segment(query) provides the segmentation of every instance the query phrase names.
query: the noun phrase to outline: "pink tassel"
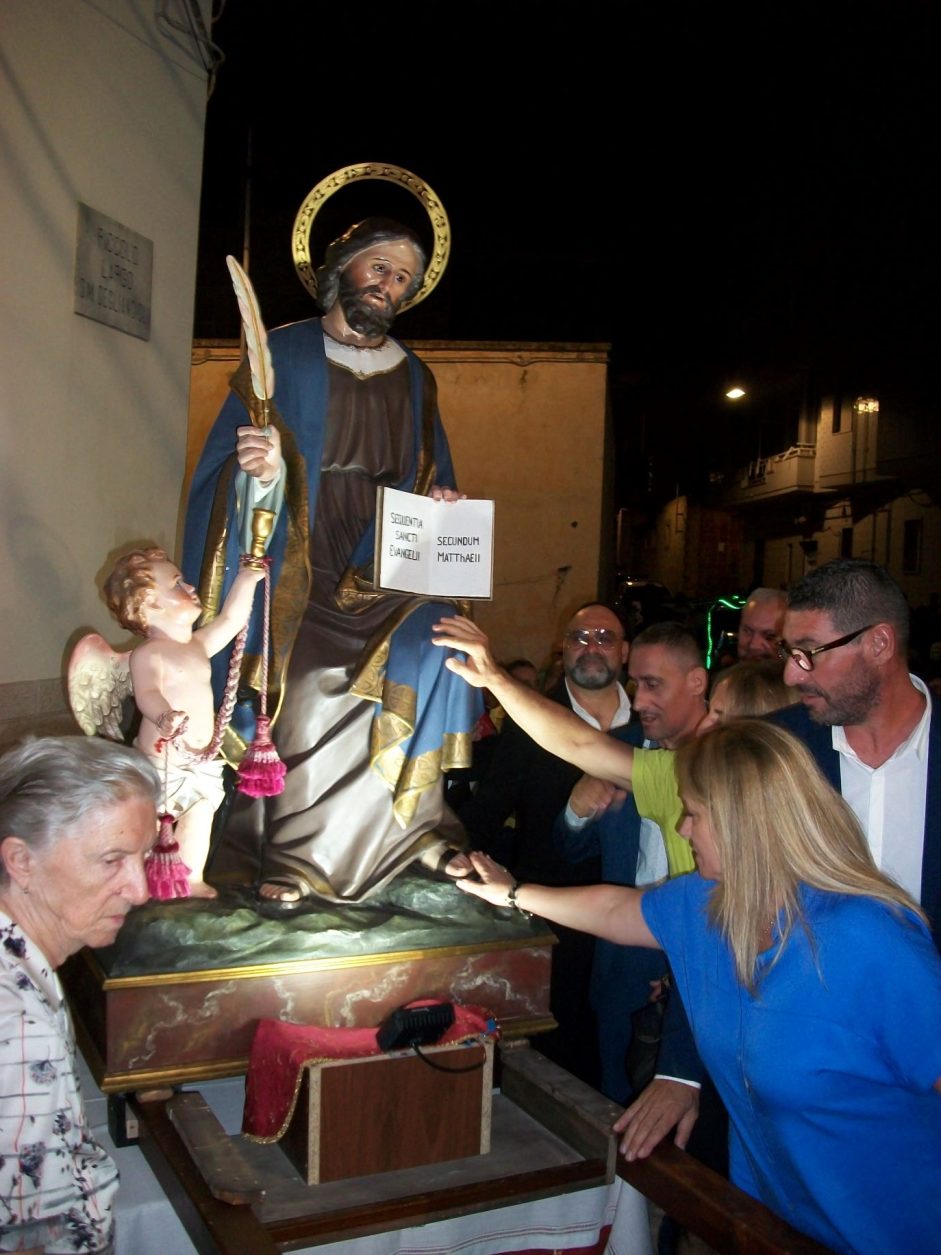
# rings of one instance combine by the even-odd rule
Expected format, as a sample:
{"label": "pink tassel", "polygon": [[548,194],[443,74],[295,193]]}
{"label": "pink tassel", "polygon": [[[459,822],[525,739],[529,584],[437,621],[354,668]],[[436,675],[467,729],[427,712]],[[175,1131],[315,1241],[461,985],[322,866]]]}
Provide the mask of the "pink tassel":
{"label": "pink tassel", "polygon": [[184,898],[190,896],[189,874],[191,869],[186,866],[179,853],[179,845],[173,837],[174,822],[172,816],[163,813],[160,818],[158,839],[146,862],[146,878],[151,897],[161,900],[168,900],[175,897]]}
{"label": "pink tassel", "polygon": [[257,719],[256,734],[254,741],[248,748],[238,770],[238,787],[240,792],[252,797],[271,797],[283,792],[286,767],[279,757],[270,735],[270,719],[260,714]]}

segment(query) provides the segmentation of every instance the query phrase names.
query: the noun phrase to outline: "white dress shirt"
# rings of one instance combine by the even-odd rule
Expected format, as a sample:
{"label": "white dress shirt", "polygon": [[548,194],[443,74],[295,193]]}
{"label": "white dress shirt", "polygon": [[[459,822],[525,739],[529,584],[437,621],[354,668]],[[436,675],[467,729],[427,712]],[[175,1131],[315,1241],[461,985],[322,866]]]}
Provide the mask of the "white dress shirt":
{"label": "white dress shirt", "polygon": [[911,675],[912,684],[927,698],[924,713],[910,735],[881,766],[873,768],[862,762],[847,741],[844,726],[832,727],[832,746],[840,755],[841,793],[856,815],[867,838],[873,857],[879,868],[904,888],[916,901],[920,901],[926,803],[931,695],[920,679]]}
{"label": "white dress shirt", "polygon": [[[629,697],[621,684],[617,681],[616,688],[618,699],[618,706],[609,728],[614,729],[625,725],[629,722],[631,714],[631,705]],[[574,696],[568,681],[566,678],[565,685],[573,711],[585,722],[590,726],[598,730],[602,730],[599,721],[580,705]]]}

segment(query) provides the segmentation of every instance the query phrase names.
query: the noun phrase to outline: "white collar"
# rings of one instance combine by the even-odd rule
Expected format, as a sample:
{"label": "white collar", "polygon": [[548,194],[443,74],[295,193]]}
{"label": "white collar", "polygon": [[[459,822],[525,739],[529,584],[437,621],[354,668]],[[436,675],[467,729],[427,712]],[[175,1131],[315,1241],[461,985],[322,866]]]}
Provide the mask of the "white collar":
{"label": "white collar", "polygon": [[[910,674],[909,678],[916,689],[926,697],[925,709],[920,719],[904,742],[900,744],[886,762],[912,751],[920,761],[924,761],[928,753],[932,703],[931,694],[924,682],[917,676]],[[846,737],[845,727],[841,725],[832,725],[832,746],[837,752],[854,758],[858,757]]]}
{"label": "white collar", "polygon": [[[629,697],[621,684],[617,681],[618,706],[610,726],[612,730],[628,723],[631,715],[631,705]],[[566,678],[565,685],[573,711],[584,721],[594,727],[601,729],[597,719],[578,703]]]}
{"label": "white collar", "polygon": [[323,331],[325,352],[328,360],[362,379],[381,373],[387,373],[399,365],[405,356],[405,351],[397,341],[387,338],[379,347],[362,347],[341,343]]}

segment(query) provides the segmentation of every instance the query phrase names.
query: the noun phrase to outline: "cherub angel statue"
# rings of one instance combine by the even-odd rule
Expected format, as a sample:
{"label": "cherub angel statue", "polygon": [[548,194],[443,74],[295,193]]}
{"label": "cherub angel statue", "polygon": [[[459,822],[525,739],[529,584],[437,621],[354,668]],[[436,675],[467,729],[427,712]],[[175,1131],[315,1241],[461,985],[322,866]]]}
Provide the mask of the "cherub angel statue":
{"label": "cherub angel statue", "polygon": [[200,599],[162,548],[135,549],[120,557],[104,585],[106,603],[120,625],[146,639],[128,653],[116,653],[97,633],[84,637],[73,652],[69,669],[69,697],[79,725],[89,734],[100,732],[120,740],[119,711],[123,697],[132,694],[143,719],[134,744],[156,764],[163,783],[162,809],[172,818],[183,868],[175,886],[166,891],[161,886],[156,896],[216,897],[216,891],[203,880],[213,816],[224,796],[219,745],[232,710],[225,705],[214,716],[209,659],[237,636],[251,615],[256,583],[264,577],[265,562],[246,557],[218,616],[199,629],[192,628],[202,611]]}
{"label": "cherub angel statue", "polygon": [[[70,703],[83,732],[123,739],[120,724],[123,700],[132,693],[143,720],[134,744],[156,763],[164,782],[161,839],[147,866],[152,896],[218,896],[203,878],[214,814],[224,797],[219,749],[234,708],[244,645],[258,581],[266,577],[269,564],[264,556],[276,515],[267,509],[253,508],[246,492],[239,511],[251,530],[243,534],[251,552],[240,557],[240,569],[217,616],[194,632],[193,625],[204,609],[196,592],[161,548],[135,549],[119,559],[103,588],[108,606],[120,624],[146,640],[127,653],[116,653],[99,634],[88,634],[77,645],[70,660],[68,682]],[[261,685],[255,738],[238,767],[238,788],[253,797],[273,796],[283,790],[285,769],[270,738],[267,710],[267,678],[269,643],[270,583],[266,578],[262,640]],[[266,332],[251,281],[231,256],[227,260],[242,316],[254,391],[260,402],[259,444],[266,449],[271,439],[267,421],[275,380]],[[214,717],[209,659],[235,639],[223,702]],[[165,821],[173,820],[178,858],[168,857],[175,844],[164,837]]]}

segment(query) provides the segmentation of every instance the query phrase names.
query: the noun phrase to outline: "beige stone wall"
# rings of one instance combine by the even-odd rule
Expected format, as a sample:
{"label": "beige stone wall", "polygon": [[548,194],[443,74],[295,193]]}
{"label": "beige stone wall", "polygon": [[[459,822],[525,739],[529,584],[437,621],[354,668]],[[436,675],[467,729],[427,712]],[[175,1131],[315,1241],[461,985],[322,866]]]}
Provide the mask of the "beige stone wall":
{"label": "beige stone wall", "polygon": [[673,592],[685,591],[683,587],[687,542],[687,528],[689,504],[687,496],[680,496],[667,503],[659,512],[654,523],[654,542],[650,557],[650,578],[662,584]]}
{"label": "beige stone wall", "polygon": [[[0,257],[0,287],[4,332],[0,347],[3,489],[0,493],[0,584],[3,588],[4,647],[0,660],[0,721],[41,723],[65,709],[60,681],[67,644],[78,628],[94,628],[121,639],[98,596],[96,580],[110,551],[144,538],[174,546],[185,443],[206,82],[203,62],[182,36],[171,41],[158,30],[157,7],[107,0],[84,4],[4,0],[0,109],[4,138],[0,156],[4,219]],[[83,202],[154,242],[150,341],[141,340],[72,312],[78,203]],[[210,0],[201,0],[207,23]]]}
{"label": "beige stone wall", "polygon": [[[611,461],[606,457],[607,346],[463,345],[422,342],[412,346],[433,370],[438,384],[440,410],[448,433],[460,486],[470,496],[496,500],[496,546],[493,602],[478,604],[476,613],[503,658],[524,654],[540,665],[568,617],[583,602],[597,596],[602,555],[613,542],[613,516],[607,502]],[[196,344],[193,355],[188,466],[190,471],[237,364],[237,353],[231,346]]]}
{"label": "beige stone wall", "polygon": [[[853,529],[852,556],[883,565],[902,588],[913,607],[926,604],[931,594],[941,590],[941,510],[926,493],[915,491],[889,499],[854,518],[850,500],[842,498],[828,503],[823,527],[808,538],[817,542],[816,552],[807,558],[801,546],[802,535],[795,534],[768,540],[765,552],[765,576],[767,585],[785,587],[798,579],[808,570],[840,556],[843,528]],[[921,563],[918,571],[903,570],[904,525],[907,520],[920,520],[922,527]]]}
{"label": "beige stone wall", "polygon": [[797,536],[768,539],[765,547],[763,584],[767,587],[786,588],[803,574],[805,569],[805,557]]}
{"label": "beige stone wall", "polygon": [[691,598],[710,598],[736,591],[742,585],[743,547],[743,529],[740,521],[728,512],[703,506],[679,496],[666,504],[659,512],[651,530],[653,542],[648,551],[644,572],[674,593],[682,593]]}

